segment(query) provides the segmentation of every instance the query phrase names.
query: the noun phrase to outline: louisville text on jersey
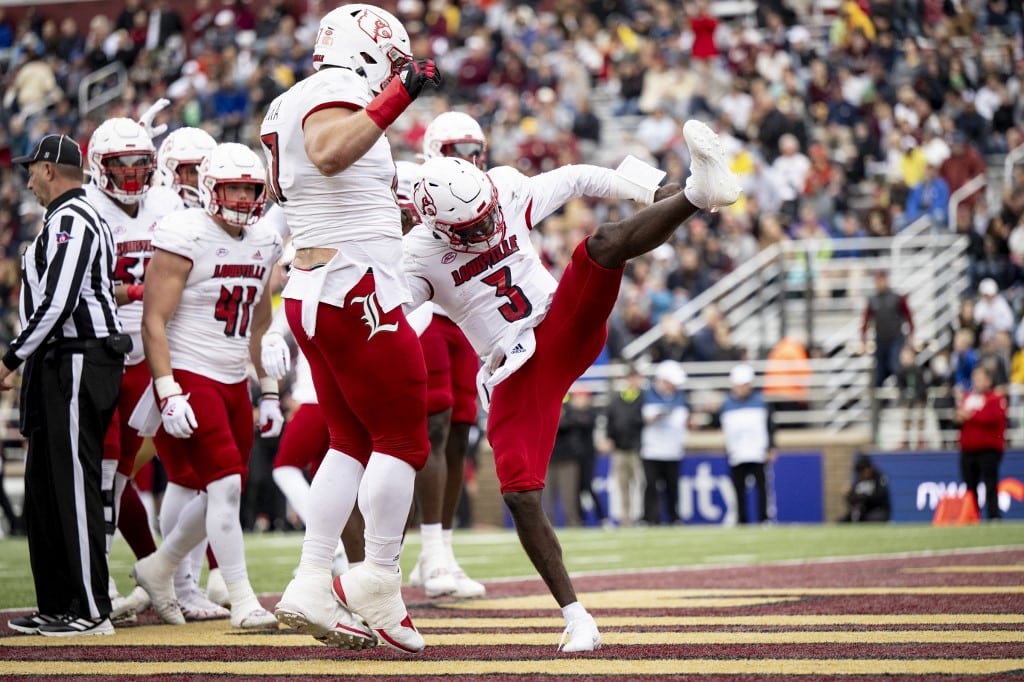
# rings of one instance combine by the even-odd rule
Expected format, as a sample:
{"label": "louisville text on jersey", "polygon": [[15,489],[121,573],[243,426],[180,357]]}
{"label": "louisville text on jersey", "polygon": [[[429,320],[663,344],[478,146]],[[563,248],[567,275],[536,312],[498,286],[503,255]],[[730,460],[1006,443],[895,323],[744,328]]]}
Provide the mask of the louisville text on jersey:
{"label": "louisville text on jersey", "polygon": [[459,286],[463,284],[519,251],[517,236],[513,235],[501,241],[498,245],[474,258],[458,268],[451,271],[455,286]]}
{"label": "louisville text on jersey", "polygon": [[266,272],[266,266],[253,264],[217,264],[214,269],[213,278],[250,278],[259,280],[263,279]]}

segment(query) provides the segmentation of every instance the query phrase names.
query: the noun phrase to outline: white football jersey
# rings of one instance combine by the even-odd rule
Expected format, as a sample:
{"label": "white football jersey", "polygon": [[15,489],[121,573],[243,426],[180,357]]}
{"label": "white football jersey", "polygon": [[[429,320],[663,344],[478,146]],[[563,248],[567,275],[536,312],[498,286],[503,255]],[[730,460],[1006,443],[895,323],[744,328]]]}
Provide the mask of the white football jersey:
{"label": "white football jersey", "polygon": [[281,240],[277,232],[260,222],[244,229],[242,239],[235,239],[214,222],[203,209],[193,208],[159,222],[152,239],[153,246],[188,259],[193,262],[178,307],[166,328],[172,368],[190,371],[229,385],[246,379],[249,357],[249,342],[252,314],[268,282],[272,268],[282,254]]}
{"label": "white football jersey", "polygon": [[[125,213],[117,203],[95,185],[87,182],[84,186],[88,199],[109,225],[114,239],[117,256],[115,264],[114,283],[128,285],[143,284],[145,269],[153,253],[151,238],[158,222],[168,214],[184,210],[185,206],[179,195],[168,187],[160,186],[151,186],[138,203],[138,213],[134,218]],[[136,364],[145,358],[141,339],[142,301],[134,301],[118,307],[118,315],[125,333],[130,334],[133,342],[133,349],[127,361],[128,366]]]}
{"label": "white football jersey", "polygon": [[462,330],[480,357],[485,357],[517,335],[512,328],[529,329],[540,323],[549,308],[557,282],[545,267],[530,238],[532,227],[577,195],[610,197],[613,171],[595,166],[570,165],[530,178],[510,167],[498,167],[488,172],[498,191],[498,199],[506,226],[504,239],[489,251],[468,253],[451,249],[450,242],[421,224],[411,230],[404,242],[405,265],[413,295],[412,308],[430,299],[441,306]]}
{"label": "white football jersey", "polygon": [[360,159],[340,173],[326,178],[311,162],[305,152],[303,126],[307,117],[318,110],[337,107],[355,110],[362,109],[374,98],[364,78],[346,68],[326,68],[299,82],[272,102],[261,126],[261,140],[269,171],[270,186],[283,210],[294,248],[324,247],[338,250],[332,262],[317,271],[293,270],[282,296],[303,301],[303,326],[308,336],[315,334],[315,310],[319,302],[344,307],[347,294],[372,268],[380,307],[385,313],[409,300],[409,290],[401,263],[401,217],[394,190],[398,181],[388,139],[383,134]]}
{"label": "white football jersey", "polygon": [[315,247],[337,247],[344,242],[389,237],[396,240],[401,238],[401,218],[393,190],[396,180],[395,166],[386,136],[382,135],[366,154],[352,165],[334,176],[325,177],[307,157],[304,146],[303,125],[310,114],[330,106],[361,110],[374,98],[365,80],[350,69],[326,68],[299,82],[272,102],[261,126],[261,139],[271,179],[271,188],[284,211],[296,248]]}

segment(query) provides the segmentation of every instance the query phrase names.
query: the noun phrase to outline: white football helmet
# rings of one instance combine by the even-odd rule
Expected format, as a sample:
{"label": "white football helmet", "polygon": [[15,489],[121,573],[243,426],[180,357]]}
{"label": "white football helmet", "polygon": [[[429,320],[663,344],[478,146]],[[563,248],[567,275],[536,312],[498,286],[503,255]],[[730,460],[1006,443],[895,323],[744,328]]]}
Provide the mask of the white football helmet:
{"label": "white football helmet", "polygon": [[420,168],[420,178],[414,183],[413,198],[415,208],[426,225],[447,238],[455,250],[480,252],[489,250],[500,243],[505,233],[505,222],[498,200],[497,190],[489,176],[470,162],[454,157],[438,157],[426,161]]}
{"label": "white football helmet", "polygon": [[198,180],[196,175],[201,161],[218,145],[213,137],[202,129],[191,127],[184,127],[173,131],[164,139],[157,153],[157,171],[159,183],[177,192],[189,207],[197,207],[201,205],[197,188]]}
{"label": "white football helmet", "polygon": [[412,59],[411,41],[406,30],[395,16],[381,8],[366,4],[348,4],[334,9],[323,17],[320,23],[313,54],[313,67],[318,70],[326,65],[352,68],[366,78],[371,90],[376,94],[380,93],[393,76],[397,75],[402,67]]}
{"label": "white football helmet", "polygon": [[[202,206],[209,215],[219,218],[231,225],[241,227],[254,224],[262,215],[266,199],[266,176],[262,160],[257,154],[244,145],[236,143],[224,143],[218,145],[205,157],[200,165],[198,190]],[[231,185],[248,184],[253,190],[244,197],[232,195]]]}
{"label": "white football helmet", "polygon": [[487,144],[485,136],[479,123],[467,114],[455,110],[439,114],[428,126],[425,132],[423,142],[423,153],[426,158],[447,157],[457,157],[473,163],[481,170],[485,170]]}
{"label": "white football helmet", "polygon": [[155,168],[156,151],[151,139],[140,123],[128,118],[112,118],[103,122],[92,134],[88,148],[90,179],[99,189],[117,201],[126,204],[136,204],[148,190]]}

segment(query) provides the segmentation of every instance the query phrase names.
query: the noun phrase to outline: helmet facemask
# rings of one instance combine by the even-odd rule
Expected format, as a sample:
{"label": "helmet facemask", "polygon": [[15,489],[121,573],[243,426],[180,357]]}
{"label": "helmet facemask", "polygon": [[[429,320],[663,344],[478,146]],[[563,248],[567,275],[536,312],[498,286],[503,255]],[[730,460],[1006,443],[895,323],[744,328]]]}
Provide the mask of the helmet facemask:
{"label": "helmet facemask", "polygon": [[172,186],[177,192],[187,206],[191,208],[201,207],[201,199],[197,188],[198,184],[198,169],[202,159],[179,161],[175,160],[169,161],[168,165],[173,175],[174,179]]}
{"label": "helmet facemask", "polygon": [[209,214],[220,218],[230,225],[237,227],[245,227],[256,223],[262,215],[266,197],[266,183],[249,179],[239,179],[237,180],[221,180],[214,182],[211,191],[212,199],[206,209]]}
{"label": "helmet facemask", "polygon": [[444,231],[454,246],[466,251],[486,251],[498,245],[504,237],[505,231],[505,221],[500,207],[496,203],[491,210],[481,218],[467,225],[456,226],[452,225],[444,226]]}
{"label": "helmet facemask", "polygon": [[478,169],[485,170],[486,166],[486,145],[476,140],[463,140],[443,143],[441,147],[441,154],[446,157],[450,157],[459,158],[474,164]]}
{"label": "helmet facemask", "polygon": [[127,204],[137,203],[148,190],[155,168],[155,156],[151,151],[128,151],[105,154],[101,160],[102,171],[97,183],[102,190],[117,200]]}

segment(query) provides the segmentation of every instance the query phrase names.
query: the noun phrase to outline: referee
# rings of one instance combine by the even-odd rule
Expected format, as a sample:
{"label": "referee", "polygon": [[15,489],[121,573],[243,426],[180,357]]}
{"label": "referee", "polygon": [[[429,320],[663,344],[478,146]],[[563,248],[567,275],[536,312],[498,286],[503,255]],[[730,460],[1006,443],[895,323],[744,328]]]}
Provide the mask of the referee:
{"label": "referee", "polygon": [[13,630],[50,636],[104,635],[114,633],[109,614],[104,498],[101,488],[102,440],[116,405],[125,354],[130,348],[130,338],[121,334],[112,281],[115,253],[110,229],[85,198],[81,150],[75,141],[64,135],[46,135],[30,155],[13,159],[28,169],[28,187],[46,209],[42,229],[23,255],[20,312],[22,330],[0,361],[0,391],[15,388],[12,373],[24,362],[21,396],[21,430],[28,440],[25,512],[30,555],[39,611],[8,622]]}

